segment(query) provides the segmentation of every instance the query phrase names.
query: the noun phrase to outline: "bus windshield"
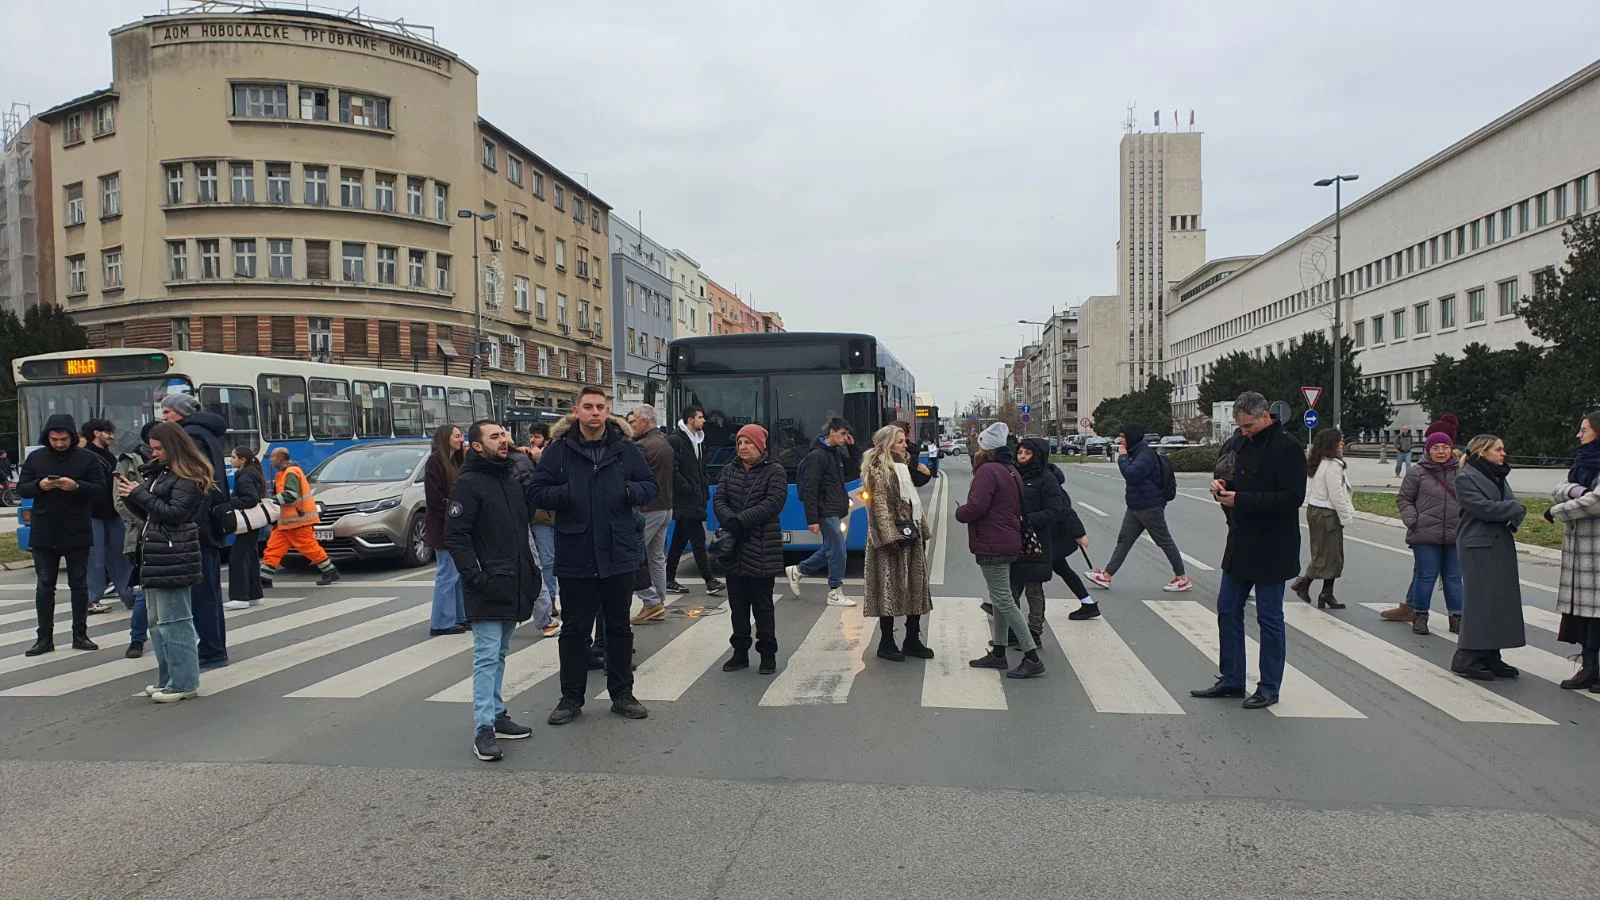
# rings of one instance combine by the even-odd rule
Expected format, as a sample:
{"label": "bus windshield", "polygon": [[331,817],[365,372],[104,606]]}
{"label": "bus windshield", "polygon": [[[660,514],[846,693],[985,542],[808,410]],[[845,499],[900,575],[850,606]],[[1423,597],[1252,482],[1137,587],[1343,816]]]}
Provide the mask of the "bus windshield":
{"label": "bus windshield", "polygon": [[22,443],[30,446],[38,442],[40,432],[51,415],[64,413],[72,416],[78,428],[90,418],[104,418],[116,425],[116,437],[111,448],[113,454],[135,449],[139,443],[139,433],[145,424],[159,419],[160,402],[167,394],[190,391],[188,379],[171,377],[124,381],[78,382],[59,384],[34,384],[18,386],[25,418],[20,427]]}
{"label": "bus windshield", "polygon": [[680,411],[694,405],[703,409],[706,416],[704,454],[709,471],[715,472],[734,458],[734,441],[739,428],[752,422],[763,425],[769,431],[768,457],[785,466],[791,477],[817,437],[823,433],[830,417],[841,417],[850,423],[860,441],[866,443],[877,424],[877,394],[870,381],[831,371],[827,373],[786,373],[767,375],[685,375],[676,379],[675,409]]}

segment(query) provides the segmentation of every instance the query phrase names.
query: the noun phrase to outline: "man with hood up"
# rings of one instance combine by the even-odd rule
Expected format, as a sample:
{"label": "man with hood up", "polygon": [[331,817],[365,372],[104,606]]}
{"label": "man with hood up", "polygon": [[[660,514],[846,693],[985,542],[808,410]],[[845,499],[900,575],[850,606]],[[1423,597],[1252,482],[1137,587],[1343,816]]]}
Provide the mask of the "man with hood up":
{"label": "man with hood up", "polygon": [[1127,423],[1119,435],[1117,463],[1126,483],[1125,495],[1126,509],[1114,552],[1104,568],[1089,571],[1085,576],[1101,589],[1109,589],[1113,577],[1140,536],[1147,532],[1156,545],[1164,551],[1175,575],[1162,589],[1167,592],[1185,592],[1193,587],[1185,572],[1184,562],[1165,520],[1165,508],[1168,501],[1165,485],[1165,466],[1171,465],[1147,442],[1145,429],[1141,424]]}
{"label": "man with hood up", "polygon": [[221,570],[222,539],[213,523],[213,507],[228,505],[229,491],[224,444],[228,423],[221,415],[203,409],[199,400],[190,394],[168,394],[160,403],[163,421],[178,425],[195,443],[202,456],[211,464],[216,487],[201,508],[196,520],[201,544],[202,581],[193,586],[191,594],[194,625],[199,638],[199,658],[201,670],[228,664],[222,603]]}
{"label": "man with hood up", "polygon": [[88,609],[87,572],[93,540],[92,514],[95,503],[110,491],[102,463],[93,453],[78,446],[78,431],[71,415],[57,414],[49,416],[39,438],[41,447],[26,457],[19,476],[18,492],[21,497],[34,500],[30,544],[36,575],[36,610],[38,626],[36,643],[24,652],[27,657],[37,656],[54,651],[55,592],[62,558],[66,559],[72,611],[72,648],[89,651],[99,649],[87,634]]}

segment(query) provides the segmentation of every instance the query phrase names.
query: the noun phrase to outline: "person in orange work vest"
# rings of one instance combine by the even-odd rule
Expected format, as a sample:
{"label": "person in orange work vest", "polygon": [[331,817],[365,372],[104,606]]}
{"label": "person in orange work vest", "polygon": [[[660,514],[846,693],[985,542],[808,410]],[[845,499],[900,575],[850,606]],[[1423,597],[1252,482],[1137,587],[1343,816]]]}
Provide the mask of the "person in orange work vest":
{"label": "person in orange work vest", "polygon": [[339,581],[341,576],[326,552],[315,539],[313,528],[319,521],[319,515],[310,484],[301,468],[293,462],[287,449],[280,447],[271,451],[270,458],[276,471],[272,498],[280,504],[280,518],[271,533],[263,555],[260,568],[263,585],[271,588],[278,565],[291,548],[316,565],[321,573],[316,585],[323,586]]}

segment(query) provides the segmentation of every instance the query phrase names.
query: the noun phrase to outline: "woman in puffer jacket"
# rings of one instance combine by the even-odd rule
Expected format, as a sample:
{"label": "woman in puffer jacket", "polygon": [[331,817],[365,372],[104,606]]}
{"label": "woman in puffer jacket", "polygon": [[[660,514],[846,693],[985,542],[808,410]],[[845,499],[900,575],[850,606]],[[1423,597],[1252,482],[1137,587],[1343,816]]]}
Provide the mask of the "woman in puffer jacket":
{"label": "woman in puffer jacket", "polygon": [[730,640],[734,653],[721,669],[727,673],[748,668],[752,616],[755,623],[755,647],[760,659],[759,674],[775,673],[777,645],[775,632],[774,579],[784,572],[783,537],[778,518],[788,497],[788,484],[785,468],[767,457],[768,432],[759,425],[747,424],[736,435],[736,460],[723,467],[713,501],[717,523],[736,541],[732,560],[725,567],[732,634]]}
{"label": "woman in puffer jacket", "polygon": [[201,581],[201,548],[196,516],[215,485],[211,465],[179,426],[159,422],[148,433],[152,461],[141,469],[143,485],[119,475],[114,491],[143,522],[139,540],[138,573],[149,615],[151,644],[158,663],[156,683],[146,688],[144,693],[160,704],[197,697],[199,682],[198,638],[193,622],[191,588]]}
{"label": "woman in puffer jacket", "polygon": [[1411,621],[1414,634],[1428,635],[1428,618],[1435,584],[1442,578],[1450,632],[1459,634],[1464,595],[1460,558],[1456,542],[1460,516],[1456,485],[1459,468],[1455,463],[1454,442],[1447,434],[1437,432],[1427,436],[1424,458],[1407,473],[1395,501],[1406,528],[1406,541],[1412,550],[1414,561],[1413,580],[1408,599],[1395,608],[1383,611],[1382,618],[1391,621]]}
{"label": "woman in puffer jacket", "polygon": [[1024,551],[1021,523],[1023,482],[1013,467],[1014,458],[1008,444],[1009,430],[1005,424],[996,422],[978,436],[979,452],[975,457],[975,472],[966,502],[955,510],[955,519],[969,527],[969,547],[982,574],[993,613],[990,653],[968,663],[975,668],[1008,670],[1007,650],[1008,634],[1015,634],[1024,657],[1017,667],[1005,673],[1012,678],[1031,678],[1045,673],[1025,619],[1012,596],[1010,585],[1010,566]]}
{"label": "woman in puffer jacket", "polygon": [[1066,505],[1065,493],[1049,468],[1048,444],[1042,439],[1029,437],[1019,441],[1016,469],[1023,481],[1022,516],[1038,537],[1045,552],[1043,559],[1015,561],[1010,566],[1011,591],[1014,601],[1026,593],[1028,628],[1034,644],[1040,644],[1044,625],[1045,605],[1044,584],[1053,578],[1052,564],[1058,553],[1065,553],[1064,548],[1056,548],[1055,539]]}

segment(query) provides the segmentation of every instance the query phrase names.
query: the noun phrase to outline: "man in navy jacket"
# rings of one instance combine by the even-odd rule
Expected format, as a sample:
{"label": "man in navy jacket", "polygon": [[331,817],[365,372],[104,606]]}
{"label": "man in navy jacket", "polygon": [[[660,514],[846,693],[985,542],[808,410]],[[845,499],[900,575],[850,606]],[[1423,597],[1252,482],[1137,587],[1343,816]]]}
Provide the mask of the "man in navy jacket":
{"label": "man in navy jacket", "polygon": [[631,430],[625,421],[610,417],[610,401],[600,388],[584,387],[571,413],[551,428],[551,443],[543,452],[528,495],[533,507],[554,512],[556,537],[555,570],[562,587],[563,629],[559,639],[561,700],[547,721],[552,725],[564,725],[580,715],[586,694],[590,634],[597,615],[603,619],[606,637],[608,685],[613,711],[628,718],[646,718],[648,710],[632,695],[632,635],[629,621],[634,573],[644,564],[644,541],[635,526],[634,509],[652,501],[661,490],[641,451],[631,441]]}
{"label": "man in navy jacket", "polygon": [[1162,589],[1168,592],[1183,592],[1191,589],[1192,584],[1186,576],[1183,559],[1166,523],[1164,513],[1167,502],[1162,465],[1167,464],[1147,442],[1145,428],[1135,422],[1124,426],[1119,436],[1117,463],[1126,483],[1125,493],[1126,509],[1115,549],[1105,568],[1088,571],[1085,576],[1098,587],[1109,590],[1113,577],[1140,536],[1147,532],[1156,545],[1165,552],[1175,576]]}

